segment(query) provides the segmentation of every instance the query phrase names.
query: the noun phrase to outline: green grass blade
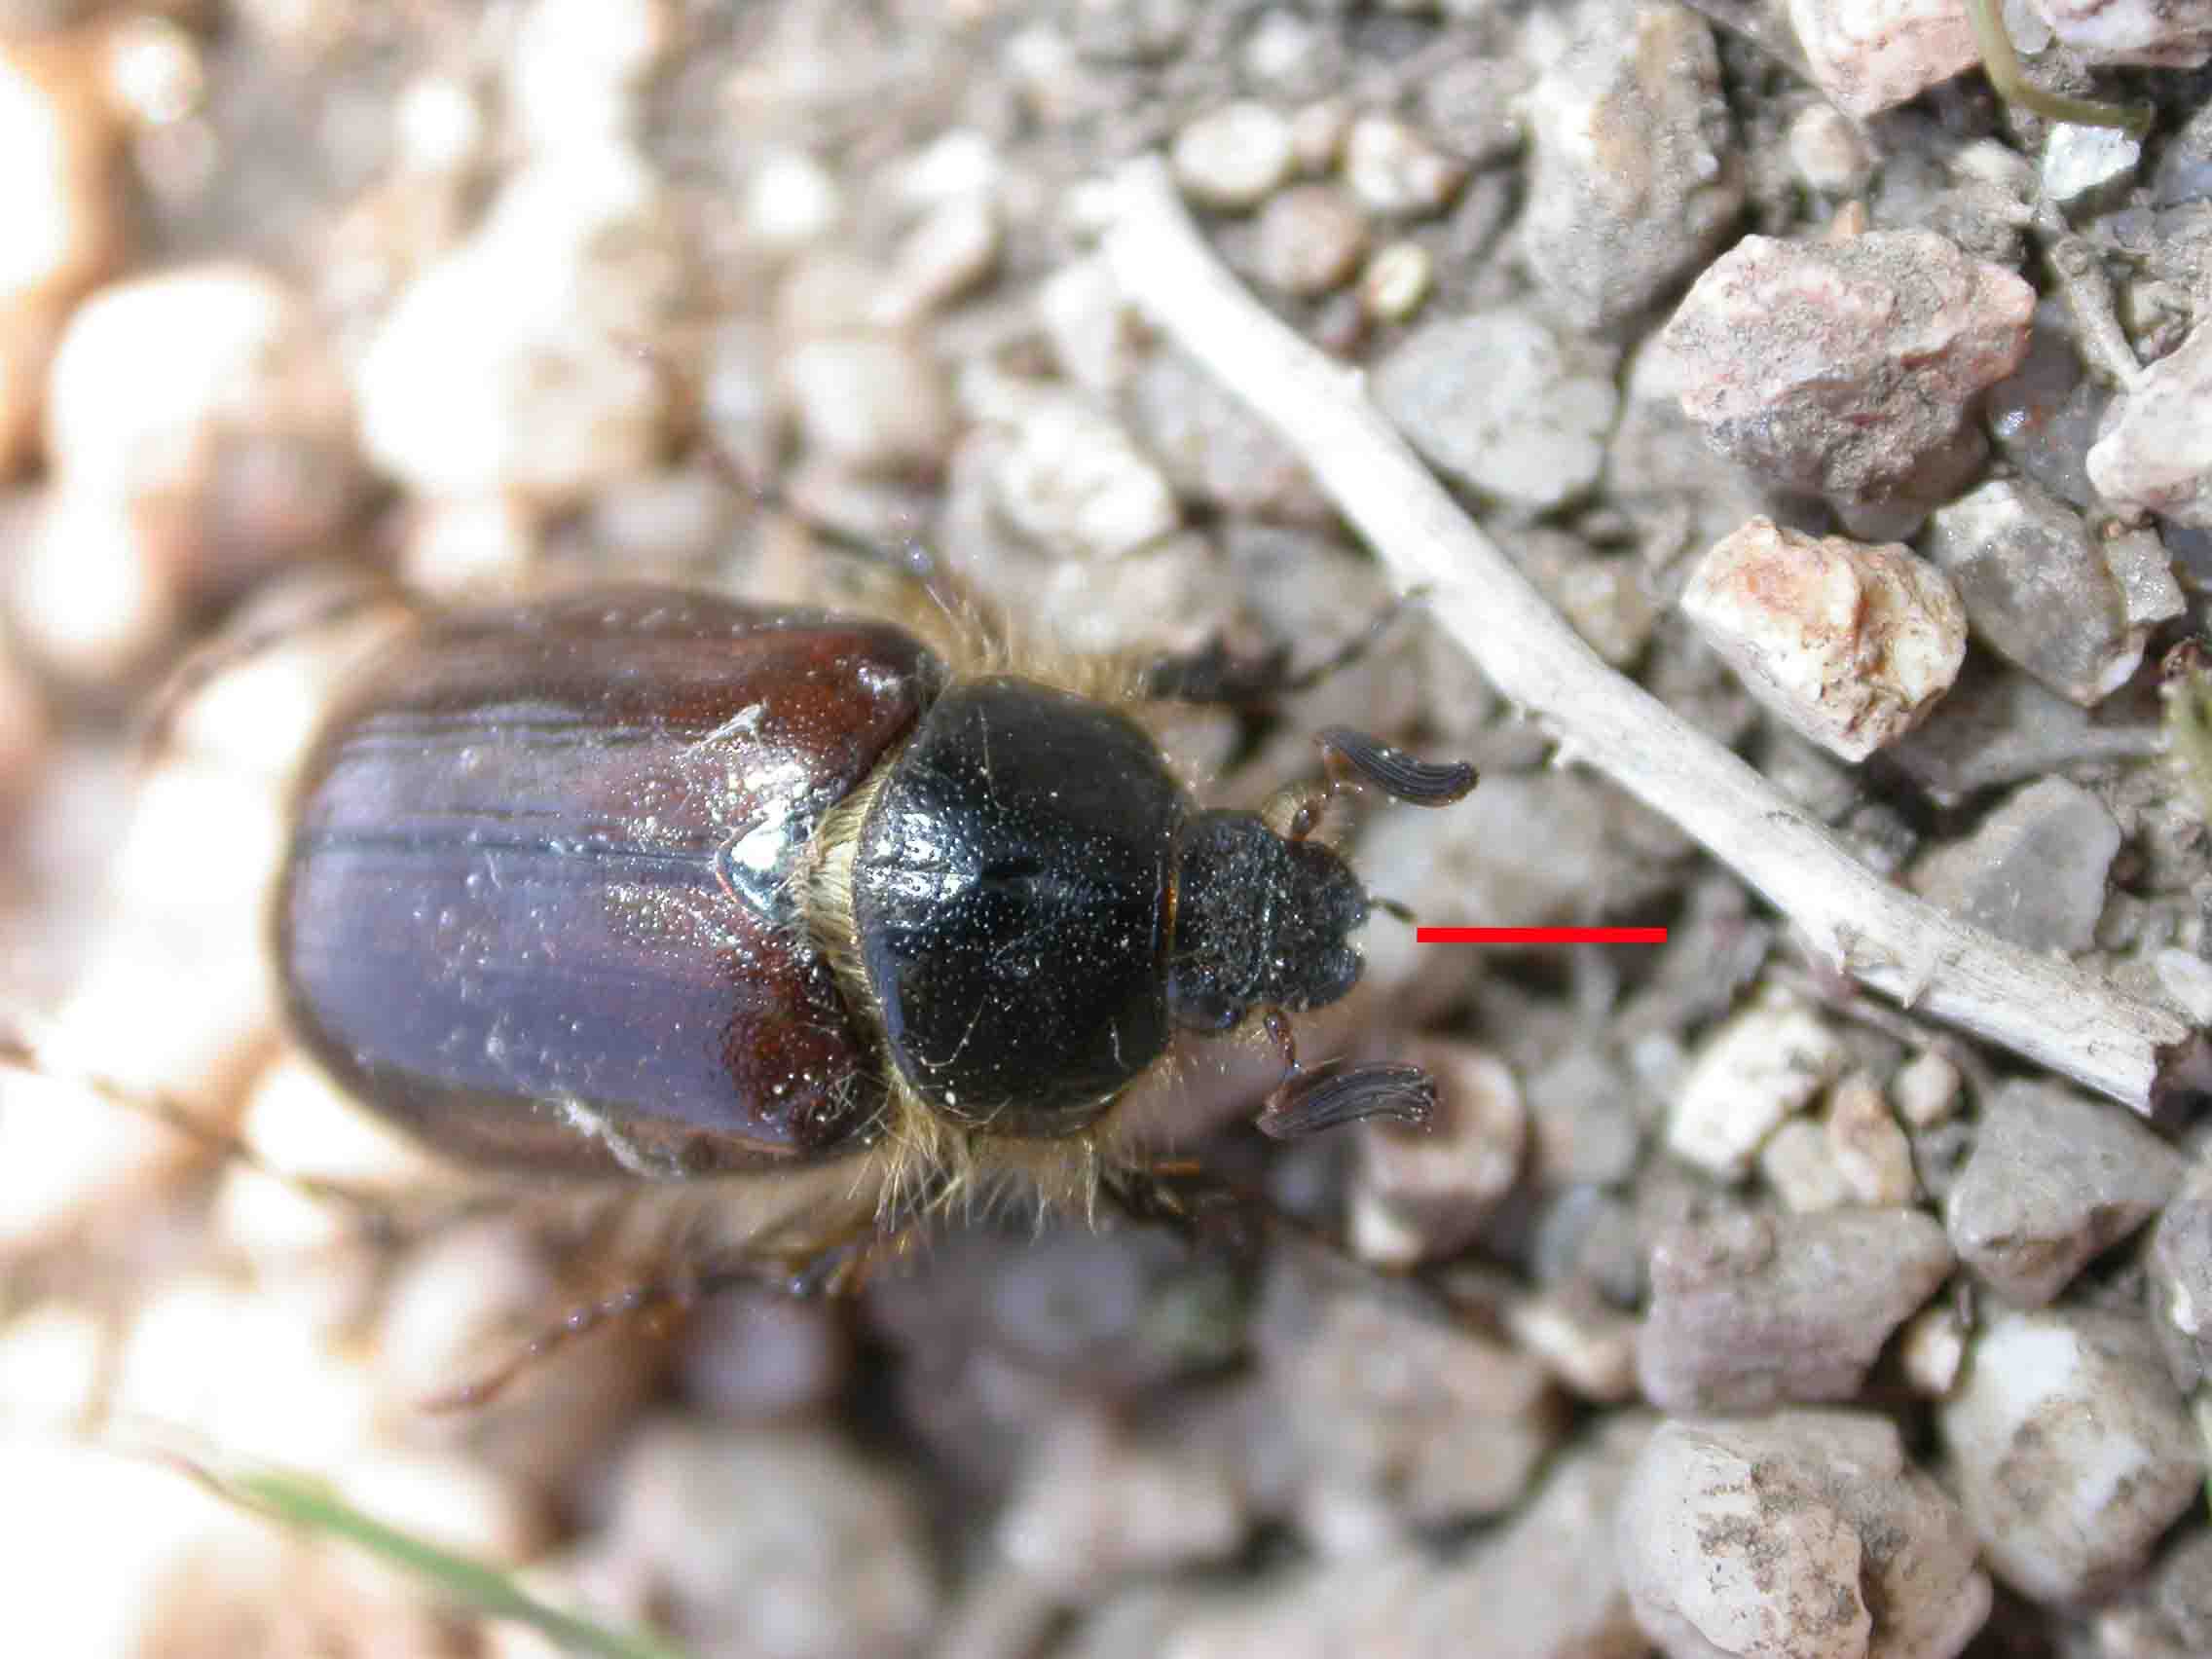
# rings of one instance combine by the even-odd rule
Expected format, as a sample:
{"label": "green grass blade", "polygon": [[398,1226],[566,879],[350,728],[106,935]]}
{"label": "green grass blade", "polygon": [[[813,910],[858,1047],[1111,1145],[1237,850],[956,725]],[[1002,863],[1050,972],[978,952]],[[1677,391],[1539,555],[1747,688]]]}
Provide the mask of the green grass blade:
{"label": "green grass blade", "polygon": [[520,1588],[507,1572],[420,1539],[346,1504],[321,1482],[301,1474],[277,1470],[243,1470],[226,1474],[182,1456],[166,1459],[221,1497],[309,1534],[337,1540],[368,1553],[426,1586],[441,1601],[464,1611],[529,1625],[567,1652],[601,1659],[686,1659],[682,1651],[647,1635],[613,1631],[542,1603]]}

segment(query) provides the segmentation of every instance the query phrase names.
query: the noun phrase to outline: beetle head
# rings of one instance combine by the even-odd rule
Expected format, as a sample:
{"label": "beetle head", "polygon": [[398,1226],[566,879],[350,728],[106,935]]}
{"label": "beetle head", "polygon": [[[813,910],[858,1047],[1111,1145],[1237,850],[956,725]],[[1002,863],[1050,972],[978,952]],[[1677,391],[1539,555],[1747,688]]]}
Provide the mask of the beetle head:
{"label": "beetle head", "polygon": [[1362,960],[1347,937],[1369,917],[1369,901],[1355,874],[1338,854],[1313,840],[1288,840],[1271,830],[1256,813],[1213,811],[1198,814],[1187,825],[1178,850],[1174,929],[1169,961],[1168,1001],[1177,1024],[1200,1031],[1227,1031],[1255,1008],[1275,1007],[1294,1014],[1334,1002],[1346,995],[1361,976]]}

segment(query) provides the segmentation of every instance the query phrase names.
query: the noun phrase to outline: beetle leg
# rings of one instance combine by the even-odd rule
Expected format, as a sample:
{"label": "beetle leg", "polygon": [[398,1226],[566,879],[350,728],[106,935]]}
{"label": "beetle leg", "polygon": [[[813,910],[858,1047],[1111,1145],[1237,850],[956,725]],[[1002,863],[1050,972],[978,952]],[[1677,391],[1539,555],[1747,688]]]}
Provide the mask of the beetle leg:
{"label": "beetle leg", "polygon": [[733,1288],[766,1288],[798,1298],[857,1296],[873,1272],[906,1252],[916,1233],[914,1223],[884,1232],[871,1223],[854,1235],[798,1257],[731,1255],[722,1265],[688,1266],[670,1276],[633,1281],[608,1295],[578,1304],[521,1345],[510,1357],[465,1383],[419,1401],[419,1410],[438,1414],[476,1409],[493,1402],[519,1378],[572,1342],[611,1324],[680,1318],[700,1301]]}
{"label": "beetle leg", "polygon": [[1166,1227],[1191,1246],[1223,1237],[1235,1246],[1250,1243],[1249,1229],[1241,1225],[1251,1208],[1265,1206],[1265,1200],[1234,1185],[1193,1159],[1162,1159],[1142,1166],[1113,1170],[1102,1179],[1100,1194],[1123,1217],[1135,1224]]}
{"label": "beetle leg", "polygon": [[1422,589],[1394,596],[1375,614],[1368,627],[1321,661],[1303,670],[1292,670],[1290,648],[1283,645],[1260,653],[1235,653],[1218,634],[1194,650],[1160,657],[1143,671],[1142,694],[1153,699],[1246,709],[1264,708],[1317,686],[1366,656],[1404,611],[1426,597]]}
{"label": "beetle leg", "polygon": [[[752,465],[735,455],[710,430],[700,447],[707,463],[725,485],[765,511],[789,517],[830,545],[883,569],[908,584],[958,629],[979,630],[995,644],[1003,638],[997,610],[922,537],[910,535],[891,543],[857,532],[791,492],[762,465]],[[681,374],[666,363],[659,365],[664,373]]]}
{"label": "beetle leg", "polygon": [[746,487],[760,507],[787,515],[837,549],[885,570],[913,588],[931,606],[958,629],[979,629],[994,644],[1003,638],[997,611],[925,538],[910,535],[895,542],[884,542],[850,529],[789,495],[775,482],[755,482]]}
{"label": "beetle leg", "polygon": [[31,1043],[18,1035],[0,1029],[0,1067],[73,1084],[111,1107],[147,1118],[204,1148],[218,1159],[241,1165],[313,1201],[342,1206],[359,1223],[363,1235],[374,1245],[390,1243],[427,1228],[420,1218],[411,1227],[402,1217],[400,1207],[387,1196],[346,1183],[283,1168],[272,1162],[250,1140],[225,1127],[209,1123],[199,1110],[166,1093],[132,1087],[103,1076],[50,1066]]}
{"label": "beetle leg", "polygon": [[419,1402],[419,1409],[431,1414],[476,1409],[497,1399],[516,1379],[569,1344],[607,1324],[686,1309],[699,1294],[696,1280],[684,1278],[672,1281],[642,1281],[625,1286],[609,1296],[571,1308],[561,1319],[531,1338],[510,1358],[465,1383]]}

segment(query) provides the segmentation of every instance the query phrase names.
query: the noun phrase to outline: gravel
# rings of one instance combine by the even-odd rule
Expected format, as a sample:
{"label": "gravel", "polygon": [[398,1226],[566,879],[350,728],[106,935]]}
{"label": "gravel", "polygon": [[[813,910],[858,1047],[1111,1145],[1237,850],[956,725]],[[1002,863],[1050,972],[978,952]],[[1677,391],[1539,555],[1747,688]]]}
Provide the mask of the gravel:
{"label": "gravel", "polygon": [[1701,275],[1666,330],[1669,348],[1685,360],[1682,407],[1721,451],[1786,489],[1825,494],[1844,505],[1898,498],[1934,503],[1973,471],[1984,442],[1969,418],[1975,396],[2017,366],[2026,348],[2034,291],[2015,274],[1971,256],[1932,231],[1875,231],[1837,241],[1789,243],[1747,237]]}
{"label": "gravel", "polygon": [[2130,678],[2141,661],[2147,631],[2134,615],[2106,552],[2079,514],[2024,479],[1991,481],[1936,511],[1931,522],[1929,541],[1932,559],[1955,581],[1976,638],[2057,692],[2087,707],[2099,701]]}
{"label": "gravel", "polygon": [[2002,1088],[1983,1110],[1972,1156],[1945,1198],[1945,1226],[1963,1264],[2001,1298],[2015,1307],[2034,1308],[2050,1303],[2090,1260],[2142,1226],[2171,1198],[2182,1177],[2183,1160],[2154,1133],[2060,1087],[2015,1082]]}
{"label": "gravel", "polygon": [[2106,902],[2110,869],[2123,837],[2110,811],[2093,794],[2062,778],[2049,776],[2009,794],[1972,834],[1931,852],[1911,873],[1915,887],[1935,903],[2027,947],[2043,951],[2084,951],[2091,946]]}
{"label": "gravel", "polygon": [[1637,1458],[1615,1521],[1615,1545],[1640,1622],[1673,1659],[1709,1659],[1752,1652],[1838,1659],[1950,1659],[1972,1641],[1989,1610],[1992,1587],[1975,1563],[1974,1542],[1957,1506],[1932,1478],[1908,1466],[1895,1424],[1869,1413],[1793,1411],[1731,1422],[1669,1421],[1651,1436]]}
{"label": "gravel", "polygon": [[2106,1596],[2142,1569],[2160,1535],[2203,1492],[2205,1450],[2145,1323],[2133,1313],[2077,1309],[1998,1313],[1972,1342],[1963,1385],[1937,1412],[1951,1480],[1995,1573],[2026,1596],[2061,1604]]}
{"label": "gravel", "polygon": [[1762,1411],[1781,1404],[1842,1401],[1855,1397],[1879,1351],[1896,1328],[1933,1294],[1952,1270],[1953,1251],[1935,1220],[1917,1209],[1841,1209],[1775,1217],[1746,1214],[1679,1227],[1661,1235],[1650,1251],[1651,1292],[1640,1341],[1639,1374],[1645,1398],[1676,1414]]}
{"label": "gravel", "polygon": [[2194,329],[2179,349],[2151,366],[2128,386],[2108,429],[2087,452],[2088,473],[2097,490],[2116,504],[2163,513],[2180,523],[2202,529],[2212,524],[2212,497],[2207,496],[2206,478],[2212,475],[2212,458],[2204,449],[2205,438],[2194,417],[2212,391],[2212,328]]}
{"label": "gravel", "polygon": [[1634,317],[1666,294],[1714,251],[1743,203],[1746,164],[1726,116],[1714,35],[1703,19],[1678,7],[1656,4],[1584,12],[1571,44],[1530,92],[1530,196],[1521,223],[1521,254],[1540,289],[1575,327],[1595,331]]}
{"label": "gravel", "polygon": [[1524,307],[1424,325],[1406,339],[1376,369],[1373,390],[1378,403],[1435,465],[1470,488],[1534,511],[1554,509],[1593,486],[1604,461],[1604,440],[1617,412],[1611,353],[1586,345],[1568,346],[1540,316]]}
{"label": "gravel", "polygon": [[1710,549],[1691,574],[1680,600],[1685,613],[1759,699],[1795,728],[1843,759],[1857,762],[1919,725],[1956,678],[1966,650],[1967,615],[1946,576],[1902,546],[1869,546],[1840,537],[1814,538],[1780,530],[1769,520],[1755,519]]}

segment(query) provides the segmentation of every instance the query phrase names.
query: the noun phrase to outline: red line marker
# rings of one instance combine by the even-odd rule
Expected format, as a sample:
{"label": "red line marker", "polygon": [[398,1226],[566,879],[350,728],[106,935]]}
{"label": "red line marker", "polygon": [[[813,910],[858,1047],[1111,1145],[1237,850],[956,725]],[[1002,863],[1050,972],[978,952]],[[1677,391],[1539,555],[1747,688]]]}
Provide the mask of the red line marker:
{"label": "red line marker", "polygon": [[1416,940],[1421,943],[1527,944],[1598,943],[1662,943],[1667,940],[1668,930],[1662,927],[1418,927]]}

